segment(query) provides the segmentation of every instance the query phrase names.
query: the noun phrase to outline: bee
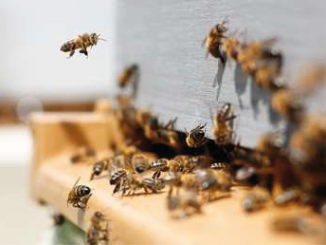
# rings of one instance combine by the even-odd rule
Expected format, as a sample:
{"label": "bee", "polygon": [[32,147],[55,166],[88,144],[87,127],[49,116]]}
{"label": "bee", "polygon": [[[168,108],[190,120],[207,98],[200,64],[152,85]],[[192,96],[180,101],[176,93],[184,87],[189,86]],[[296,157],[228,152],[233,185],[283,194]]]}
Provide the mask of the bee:
{"label": "bee", "polygon": [[87,147],[85,147],[80,149],[70,157],[71,164],[72,163],[86,162],[90,159],[93,159],[96,155],[96,151],[95,153],[94,149]]}
{"label": "bee", "polygon": [[233,123],[233,119],[237,117],[232,113],[232,107],[230,103],[225,103],[218,112],[215,118],[213,118],[213,134],[215,137],[215,143],[219,145],[227,145],[231,143],[232,143],[233,133],[233,129],[232,127]]}
{"label": "bee", "polygon": [[282,216],[278,217],[273,220],[272,225],[273,230],[280,232],[295,232],[299,233],[315,235],[319,233],[320,233],[320,229],[317,228],[317,226],[307,219],[308,218],[301,215],[303,214],[295,215],[291,214],[293,215]]}
{"label": "bee", "polygon": [[272,108],[282,116],[288,120],[294,123],[300,123],[304,115],[304,107],[297,95],[290,90],[288,89],[283,89],[276,91],[272,96],[272,103],[271,101]]}
{"label": "bee", "polygon": [[181,140],[179,135],[176,131],[168,129],[158,129],[157,132],[157,143],[161,143],[162,144],[167,145],[175,149],[180,149],[182,146]]}
{"label": "bee", "polygon": [[149,193],[148,192],[149,189],[152,193],[156,193],[161,190],[165,188],[165,184],[163,180],[162,179],[144,178],[140,181],[139,179],[132,175],[128,178],[129,184],[128,182],[129,187],[129,191],[128,191],[127,195],[133,195],[137,189],[144,189],[145,193]]}
{"label": "bee", "polygon": [[109,159],[104,159],[100,161],[94,163],[91,175],[90,180],[93,180],[95,176],[99,176],[103,171],[108,170],[110,161]]}
{"label": "bee", "polygon": [[139,68],[137,64],[133,64],[129,66],[128,66],[122,73],[118,78],[118,84],[120,88],[122,88],[126,87],[128,83],[137,83],[138,76],[139,70]]}
{"label": "bee", "polygon": [[257,69],[254,75],[254,79],[258,86],[262,87],[263,89],[268,90],[274,92],[283,88],[285,88],[285,86],[277,84],[276,82],[276,78],[280,75],[280,70],[276,67],[275,66],[270,64],[267,64],[262,66]]}
{"label": "bee", "polygon": [[72,57],[77,49],[81,49],[80,50],[79,52],[83,54],[87,57],[88,57],[88,53],[87,48],[90,47],[92,48],[93,46],[97,45],[98,40],[100,40],[107,41],[104,39],[100,38],[100,34],[93,33],[89,34],[85,33],[86,34],[80,35],[76,38],[65,43],[61,46],[61,51],[66,52],[70,52],[69,54],[69,58]]}
{"label": "bee", "polygon": [[272,49],[272,45],[278,40],[275,38],[266,39],[261,41],[252,41],[251,43],[242,45],[238,53],[237,59],[246,75],[254,77],[256,72],[260,68],[261,64],[265,64],[274,65],[275,63],[276,70],[276,74],[280,74],[283,63],[283,55],[279,52]]}
{"label": "bee", "polygon": [[137,173],[141,173],[145,172],[145,171],[150,169],[151,166],[149,161],[147,157],[143,154],[139,153],[141,154],[134,154],[131,159],[131,163],[133,168]]}
{"label": "bee", "polygon": [[203,145],[206,141],[205,132],[203,129],[205,128],[206,124],[202,125],[200,125],[193,129],[188,133],[187,132],[186,142],[188,146],[188,147],[193,148],[198,148]]}
{"label": "bee", "polygon": [[198,198],[196,192],[191,190],[189,190],[184,192],[183,191],[182,195],[174,196],[168,196],[167,199],[167,205],[168,209],[170,212],[174,212],[181,209],[181,213],[171,216],[174,218],[186,218],[193,214],[198,213],[202,213],[202,204]]}
{"label": "bee", "polygon": [[271,198],[269,192],[264,188],[259,187],[255,187],[252,192],[248,193],[242,200],[242,208],[247,212],[252,212],[257,211],[263,208],[270,199]]}
{"label": "bee", "polygon": [[126,178],[128,174],[127,170],[126,170],[122,168],[119,168],[114,171],[113,171],[111,176],[110,183],[111,185],[115,185],[115,187],[113,191],[113,194],[119,191],[122,186],[125,186],[125,184],[127,180]]}
{"label": "bee", "polygon": [[216,25],[210,30],[208,34],[203,41],[203,45],[206,47],[207,51],[207,55],[210,54],[214,57],[220,60],[223,65],[224,65],[226,61],[225,57],[221,51],[221,46],[226,37],[226,33],[228,30],[227,26],[226,28],[227,21],[228,20],[223,20],[222,22]]}
{"label": "bee", "polygon": [[109,244],[109,222],[102,213],[97,211],[98,212],[95,212],[91,219],[91,224],[87,232],[86,238],[87,242],[87,244],[92,245],[96,245],[106,243],[104,244]]}
{"label": "bee", "polygon": [[238,59],[238,55],[241,44],[238,38],[233,34],[233,35],[228,36],[222,43],[221,49],[224,54],[225,54],[226,58],[234,59],[236,62]]}
{"label": "bee", "polygon": [[159,178],[161,174],[161,172],[165,172],[169,170],[170,166],[169,164],[169,160],[165,158],[159,158],[151,163],[151,167],[150,167],[154,172],[152,178]]}
{"label": "bee", "polygon": [[67,205],[70,204],[77,208],[85,209],[88,201],[91,196],[92,195],[91,190],[88,186],[84,185],[77,185],[77,182],[78,184],[80,178],[78,178],[73,187],[70,191],[68,195],[67,201]]}
{"label": "bee", "polygon": [[300,194],[299,190],[295,189],[288,189],[290,190],[286,190],[279,194],[274,198],[274,204],[280,206],[286,205],[292,202],[295,202],[299,200],[300,198]]}

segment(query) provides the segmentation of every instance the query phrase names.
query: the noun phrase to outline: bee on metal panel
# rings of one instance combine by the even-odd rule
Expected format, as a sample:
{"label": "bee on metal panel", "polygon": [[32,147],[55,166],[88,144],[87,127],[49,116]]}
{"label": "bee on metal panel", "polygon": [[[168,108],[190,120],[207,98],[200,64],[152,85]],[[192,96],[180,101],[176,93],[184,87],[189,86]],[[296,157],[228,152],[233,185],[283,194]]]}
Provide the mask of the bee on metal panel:
{"label": "bee on metal panel", "polygon": [[70,191],[68,195],[67,202],[67,204],[72,204],[74,208],[75,207],[78,208],[85,209],[88,201],[91,195],[92,195],[91,190],[88,186],[84,185],[77,185],[78,182],[80,178],[78,178],[76,182]]}
{"label": "bee on metal panel", "polygon": [[213,135],[215,136],[215,140],[216,144],[221,145],[226,145],[232,143],[233,137],[233,119],[237,117],[233,114],[233,112],[232,107],[230,103],[225,103],[218,111],[217,115],[213,118]]}
{"label": "bee on metal panel", "polygon": [[288,120],[294,123],[300,123],[304,115],[305,111],[304,107],[302,103],[298,97],[292,90],[286,89],[282,89],[272,94],[272,99],[272,103],[271,101],[272,108],[282,116]]}
{"label": "bee on metal panel", "polygon": [[120,75],[118,78],[118,84],[120,88],[124,88],[125,87],[129,84],[133,82],[138,82],[136,81],[138,77],[139,68],[137,64],[133,64],[129,66],[128,66]]}
{"label": "bee on metal panel", "polygon": [[202,146],[206,141],[205,133],[204,129],[206,125],[207,124],[202,124],[204,125],[199,125],[195,128],[190,131],[191,132],[187,132],[186,142],[188,146],[188,147],[193,148],[198,148]]}
{"label": "bee on metal panel", "polygon": [[221,51],[221,47],[223,40],[225,40],[228,29],[226,26],[228,20],[224,20],[220,23],[219,23],[213,27],[203,41],[203,45],[206,47],[207,51],[207,57],[209,53],[210,54],[214,57],[220,60],[222,64],[225,64],[225,58],[222,52]]}
{"label": "bee on metal panel", "polygon": [[83,54],[87,57],[88,57],[88,53],[87,49],[88,47],[92,48],[93,46],[97,45],[98,41],[98,40],[102,40],[107,41],[104,39],[100,38],[100,34],[93,33],[89,34],[85,33],[86,34],[80,35],[76,38],[65,43],[61,46],[61,51],[65,52],[69,52],[69,58],[73,56],[75,52],[75,51],[79,49],[79,52]]}

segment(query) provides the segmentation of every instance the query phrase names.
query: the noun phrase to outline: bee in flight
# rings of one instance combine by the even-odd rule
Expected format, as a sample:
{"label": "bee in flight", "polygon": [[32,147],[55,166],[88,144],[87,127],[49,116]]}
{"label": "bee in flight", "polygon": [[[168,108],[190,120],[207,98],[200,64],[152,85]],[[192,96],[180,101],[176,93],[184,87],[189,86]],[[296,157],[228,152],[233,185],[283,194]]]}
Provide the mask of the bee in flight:
{"label": "bee in flight", "polygon": [[97,45],[98,40],[100,40],[107,41],[104,39],[100,38],[100,34],[96,34],[96,33],[89,34],[85,33],[86,34],[80,35],[76,38],[67,42],[62,45],[60,50],[64,52],[70,52],[69,54],[69,58],[73,56],[76,50],[80,49],[79,52],[87,56],[88,58],[88,53],[87,48],[90,47],[92,48],[93,46]]}

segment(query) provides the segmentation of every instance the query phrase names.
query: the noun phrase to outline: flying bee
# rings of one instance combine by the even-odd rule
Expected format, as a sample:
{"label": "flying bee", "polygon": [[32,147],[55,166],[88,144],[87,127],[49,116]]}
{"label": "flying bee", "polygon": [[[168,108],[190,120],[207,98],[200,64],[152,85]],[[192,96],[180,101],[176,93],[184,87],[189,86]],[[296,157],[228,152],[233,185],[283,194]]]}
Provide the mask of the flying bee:
{"label": "flying bee", "polygon": [[71,163],[75,163],[86,162],[89,160],[92,160],[96,155],[96,151],[95,153],[94,149],[88,147],[84,147],[82,148],[77,150],[77,152],[73,154],[70,158]]}
{"label": "flying bee", "polygon": [[272,100],[271,104],[273,109],[288,120],[295,123],[300,123],[303,117],[304,113],[304,107],[303,105],[296,94],[291,91],[293,90],[286,89],[282,89],[277,91],[272,95]]}
{"label": "flying bee", "polygon": [[98,212],[95,212],[91,219],[91,223],[86,236],[87,244],[89,245],[108,244],[109,244],[109,222],[102,213],[97,211]]}
{"label": "flying bee", "polygon": [[215,118],[211,119],[213,120],[213,135],[215,136],[215,140],[216,144],[221,145],[226,145],[232,143],[233,137],[233,130],[232,126],[233,124],[233,119],[237,117],[233,114],[232,107],[230,103],[225,103],[218,112]]}
{"label": "flying bee", "polygon": [[191,215],[197,213],[201,213],[202,211],[202,204],[198,198],[196,192],[191,190],[188,190],[177,196],[168,196],[167,199],[167,206],[169,211],[174,213],[175,212],[181,209],[181,213],[172,215],[173,218],[186,218]]}
{"label": "flying bee", "polygon": [[268,191],[264,188],[259,187],[255,187],[251,193],[246,194],[242,201],[242,208],[247,212],[252,212],[257,211],[263,208],[270,199],[271,197]]}
{"label": "flying bee", "polygon": [[120,88],[123,88],[127,86],[127,84],[132,83],[137,83],[138,76],[139,70],[139,68],[137,64],[133,64],[129,66],[121,73],[121,74],[118,78],[118,84]]}
{"label": "flying bee", "polygon": [[231,35],[227,37],[222,43],[221,49],[224,54],[225,54],[226,58],[233,59],[236,61],[238,60],[238,55],[241,44],[238,38],[234,35]]}
{"label": "flying bee", "polygon": [[91,176],[90,179],[91,180],[93,180],[95,176],[99,176],[103,171],[108,170],[110,161],[109,159],[104,159],[100,161],[94,163]]}
{"label": "flying bee", "polygon": [[210,30],[208,34],[203,41],[203,46],[205,46],[207,50],[207,55],[210,54],[214,57],[220,60],[223,65],[225,64],[225,58],[222,52],[221,51],[221,47],[222,43],[226,37],[225,35],[228,29],[226,26],[227,22],[227,20],[223,20],[222,23],[220,23],[216,25]]}
{"label": "flying bee", "polygon": [[186,142],[188,146],[188,147],[193,148],[198,148],[203,145],[206,141],[205,132],[203,129],[205,128],[206,124],[202,125],[200,125],[193,129],[188,133],[187,132]]}
{"label": "flying bee", "polygon": [[100,34],[96,34],[96,33],[89,34],[85,33],[86,34],[80,35],[76,38],[65,43],[61,46],[61,51],[66,52],[70,52],[69,54],[69,58],[73,56],[76,50],[80,49],[80,51],[79,52],[87,56],[88,58],[88,53],[87,48],[90,47],[92,48],[93,46],[97,45],[98,40],[100,40],[107,41],[104,39],[100,38]]}
{"label": "flying bee", "polygon": [[67,201],[67,205],[70,204],[77,208],[85,209],[88,201],[91,196],[92,195],[91,190],[88,186],[84,185],[77,185],[77,182],[78,184],[80,178],[79,177],[70,191],[68,195]]}

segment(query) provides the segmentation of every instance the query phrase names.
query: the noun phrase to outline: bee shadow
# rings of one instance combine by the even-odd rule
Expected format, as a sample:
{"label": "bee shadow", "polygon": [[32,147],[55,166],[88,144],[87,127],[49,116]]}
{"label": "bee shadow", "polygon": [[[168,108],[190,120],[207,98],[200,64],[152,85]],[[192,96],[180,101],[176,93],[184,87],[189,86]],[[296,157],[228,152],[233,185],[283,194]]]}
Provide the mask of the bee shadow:
{"label": "bee shadow", "polygon": [[251,83],[250,100],[251,106],[254,112],[254,118],[256,119],[260,112],[260,109],[259,104],[261,103],[266,106],[268,107],[268,112],[269,122],[273,125],[275,126],[280,122],[281,118],[278,113],[274,111],[271,105],[272,95],[272,93],[263,89],[256,84],[256,82],[251,79]]}
{"label": "bee shadow", "polygon": [[225,64],[221,63],[223,62],[218,62],[218,70],[214,78],[213,88],[214,87],[218,86],[217,87],[217,91],[216,98],[217,102],[219,98],[222,85],[222,82],[225,70]]}
{"label": "bee shadow", "polygon": [[248,77],[243,71],[240,64],[238,63],[237,62],[235,68],[234,72],[235,90],[237,95],[240,108],[243,109],[243,103],[241,98],[241,94],[242,95],[245,93],[248,82]]}

